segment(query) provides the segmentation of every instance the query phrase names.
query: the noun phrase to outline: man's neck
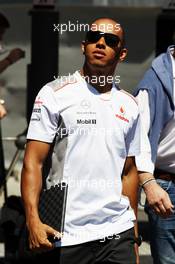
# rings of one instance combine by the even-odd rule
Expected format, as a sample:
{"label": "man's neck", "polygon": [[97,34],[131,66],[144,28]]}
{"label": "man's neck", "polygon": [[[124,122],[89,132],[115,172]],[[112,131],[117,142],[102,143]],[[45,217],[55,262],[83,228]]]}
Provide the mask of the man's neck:
{"label": "man's neck", "polygon": [[107,70],[107,66],[104,71],[104,69],[95,69],[91,70],[87,65],[84,65],[82,69],[81,68],[80,73],[86,81],[92,85],[99,93],[105,93],[111,91],[113,83],[113,78],[114,70]]}

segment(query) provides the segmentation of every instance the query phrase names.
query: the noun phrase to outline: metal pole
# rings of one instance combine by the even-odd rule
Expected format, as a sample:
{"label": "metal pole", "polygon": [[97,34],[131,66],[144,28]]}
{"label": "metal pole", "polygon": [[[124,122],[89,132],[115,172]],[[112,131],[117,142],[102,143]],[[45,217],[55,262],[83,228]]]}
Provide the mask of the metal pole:
{"label": "metal pole", "polygon": [[5,164],[4,155],[3,144],[2,140],[2,136],[1,121],[0,122],[0,188],[3,184],[4,194],[4,201],[6,201],[7,197],[7,192],[6,177]]}
{"label": "metal pole", "polygon": [[29,122],[32,111],[35,98],[40,89],[48,82],[54,80],[54,76],[58,76],[58,31],[54,32],[54,24],[59,24],[59,15],[58,10],[53,7],[48,5],[54,1],[47,1],[34,1],[39,5],[34,5],[33,9],[29,13],[31,17],[31,62],[28,66],[27,71],[27,122]]}

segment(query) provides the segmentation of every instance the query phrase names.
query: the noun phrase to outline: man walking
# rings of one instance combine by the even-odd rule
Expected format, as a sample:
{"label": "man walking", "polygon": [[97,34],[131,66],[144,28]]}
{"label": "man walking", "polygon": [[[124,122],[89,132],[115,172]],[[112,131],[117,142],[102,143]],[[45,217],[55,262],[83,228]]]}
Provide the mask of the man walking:
{"label": "man walking", "polygon": [[[114,20],[107,18],[102,18],[94,21],[86,35],[85,39],[82,43],[82,50],[85,57],[83,68],[65,80],[59,79],[45,85],[41,90],[36,98],[27,136],[28,140],[26,149],[22,174],[21,190],[25,208],[27,225],[29,232],[30,248],[34,250],[52,250],[42,254],[45,260],[52,260],[57,259],[57,263],[85,264],[116,263],[125,264],[136,263],[136,243],[139,243],[137,228],[135,223],[137,210],[137,195],[138,179],[135,166],[134,157],[140,153],[140,123],[137,103],[132,96],[117,87],[113,80],[114,71],[118,63],[125,59],[127,52],[124,42],[124,33],[122,27]],[[57,183],[61,176],[68,184],[68,190],[64,234],[60,242],[55,244],[55,249],[48,239],[48,235],[59,236],[59,232],[41,222],[38,215],[38,202],[42,184],[42,168],[56,134],[59,132],[61,149],[57,149],[56,154],[57,170],[47,181],[48,185]]]}

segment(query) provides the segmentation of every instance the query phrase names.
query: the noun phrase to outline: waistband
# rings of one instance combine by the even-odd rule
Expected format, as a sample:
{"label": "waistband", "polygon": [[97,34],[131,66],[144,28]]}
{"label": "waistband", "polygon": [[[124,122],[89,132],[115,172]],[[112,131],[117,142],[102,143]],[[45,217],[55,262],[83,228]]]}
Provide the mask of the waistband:
{"label": "waistband", "polygon": [[154,172],[154,175],[156,179],[160,179],[168,181],[172,181],[175,182],[175,173],[172,173],[161,170],[156,168]]}

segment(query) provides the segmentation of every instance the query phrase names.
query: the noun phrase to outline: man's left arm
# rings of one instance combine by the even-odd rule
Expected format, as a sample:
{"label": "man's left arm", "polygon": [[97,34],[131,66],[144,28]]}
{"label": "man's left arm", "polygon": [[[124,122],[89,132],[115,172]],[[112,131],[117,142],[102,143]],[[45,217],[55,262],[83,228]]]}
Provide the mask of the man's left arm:
{"label": "man's left arm", "polygon": [[[123,172],[122,179],[122,194],[128,197],[132,208],[134,211],[136,217],[135,226],[134,224],[135,237],[138,238],[138,230],[137,217],[138,199],[138,191],[139,181],[138,174],[135,163],[135,158],[133,157],[127,157],[126,160]],[[136,243],[135,245],[136,259],[136,263],[139,264],[139,258],[138,247]]]}
{"label": "man's left arm", "polygon": [[[135,163],[135,158],[133,157],[127,157],[124,168],[123,172],[122,181],[122,194],[128,197],[132,208],[134,211],[137,220],[138,197],[138,191],[139,181],[137,169]],[[136,237],[138,236],[138,232],[137,223],[135,226],[135,235]]]}

